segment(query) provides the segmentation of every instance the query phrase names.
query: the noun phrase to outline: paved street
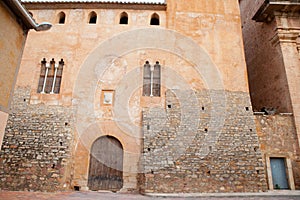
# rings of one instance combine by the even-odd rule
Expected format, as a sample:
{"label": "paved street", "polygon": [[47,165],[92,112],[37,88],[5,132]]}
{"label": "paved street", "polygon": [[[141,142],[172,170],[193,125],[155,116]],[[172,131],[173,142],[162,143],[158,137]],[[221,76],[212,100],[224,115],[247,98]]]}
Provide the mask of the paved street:
{"label": "paved street", "polygon": [[173,195],[169,197],[154,197],[144,196],[136,194],[127,194],[92,192],[67,192],[53,193],[31,192],[16,192],[0,191],[0,200],[49,200],[47,199],[56,200],[107,200],[111,199],[118,200],[157,200],[161,199],[166,200],[198,199],[205,200],[205,199],[212,200],[221,200],[219,199],[228,200],[300,200],[300,192],[296,191],[293,192],[289,191],[284,191],[269,193],[271,192],[266,193],[244,194],[197,194],[193,197],[189,195],[177,195]]}

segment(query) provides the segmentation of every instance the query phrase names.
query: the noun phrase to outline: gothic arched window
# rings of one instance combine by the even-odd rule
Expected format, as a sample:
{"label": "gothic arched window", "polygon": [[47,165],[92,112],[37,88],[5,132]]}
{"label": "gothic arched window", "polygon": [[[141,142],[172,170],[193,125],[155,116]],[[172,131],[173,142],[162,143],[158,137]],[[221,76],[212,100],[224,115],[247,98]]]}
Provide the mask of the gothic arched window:
{"label": "gothic arched window", "polygon": [[152,14],[151,18],[150,25],[160,25],[160,22],[159,15],[155,13],[153,14]]}
{"label": "gothic arched window", "polygon": [[143,84],[143,96],[154,96],[158,97],[162,95],[160,93],[161,83],[161,67],[158,61],[157,60],[156,64],[152,65],[147,61],[146,62],[144,65]]}

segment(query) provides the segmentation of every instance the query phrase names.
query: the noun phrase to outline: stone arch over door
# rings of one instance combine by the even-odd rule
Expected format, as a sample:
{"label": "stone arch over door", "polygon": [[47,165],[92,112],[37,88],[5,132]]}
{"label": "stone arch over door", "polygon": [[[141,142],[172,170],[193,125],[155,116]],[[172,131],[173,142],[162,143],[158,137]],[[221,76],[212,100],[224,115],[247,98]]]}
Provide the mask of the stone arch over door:
{"label": "stone arch over door", "polygon": [[123,147],[119,140],[112,136],[102,136],[97,139],[93,144],[90,153],[89,171],[88,180],[88,185],[89,189],[95,191],[102,190],[119,191],[123,186]]}

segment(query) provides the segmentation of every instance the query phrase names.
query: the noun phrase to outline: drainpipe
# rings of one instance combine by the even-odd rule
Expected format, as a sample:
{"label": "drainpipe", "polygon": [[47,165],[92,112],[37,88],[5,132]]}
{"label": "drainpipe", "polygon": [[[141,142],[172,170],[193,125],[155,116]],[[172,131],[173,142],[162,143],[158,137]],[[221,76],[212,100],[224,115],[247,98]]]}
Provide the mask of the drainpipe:
{"label": "drainpipe", "polygon": [[11,0],[11,1],[14,5],[21,13],[23,15],[33,28],[34,29],[37,31],[44,31],[49,30],[52,26],[52,24],[47,22],[43,22],[39,24],[36,23],[27,11],[22,5],[19,0]]}

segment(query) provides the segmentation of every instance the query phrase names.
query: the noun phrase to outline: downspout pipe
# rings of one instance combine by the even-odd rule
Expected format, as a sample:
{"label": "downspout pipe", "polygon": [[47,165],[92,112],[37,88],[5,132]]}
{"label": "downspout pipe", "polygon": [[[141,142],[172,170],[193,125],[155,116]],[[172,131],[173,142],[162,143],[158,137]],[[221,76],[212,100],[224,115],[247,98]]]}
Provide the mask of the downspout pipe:
{"label": "downspout pipe", "polygon": [[47,22],[43,22],[39,24],[36,23],[32,17],[22,5],[20,1],[18,0],[10,0],[14,5],[20,12],[32,27],[37,31],[44,31],[49,30],[52,26],[52,24]]}

